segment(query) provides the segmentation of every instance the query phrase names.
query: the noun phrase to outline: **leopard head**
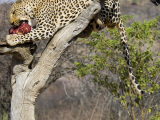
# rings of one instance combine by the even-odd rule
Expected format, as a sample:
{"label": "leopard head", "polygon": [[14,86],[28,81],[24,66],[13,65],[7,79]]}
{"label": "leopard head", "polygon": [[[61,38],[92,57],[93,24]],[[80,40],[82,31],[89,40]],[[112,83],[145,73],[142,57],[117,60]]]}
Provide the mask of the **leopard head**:
{"label": "leopard head", "polygon": [[34,8],[35,6],[33,2],[30,1],[32,0],[17,0],[17,2],[12,5],[9,13],[10,24],[16,27],[16,26],[20,26],[23,22],[25,22],[31,26],[32,22],[31,24],[31,19],[34,19],[35,15],[35,8]]}

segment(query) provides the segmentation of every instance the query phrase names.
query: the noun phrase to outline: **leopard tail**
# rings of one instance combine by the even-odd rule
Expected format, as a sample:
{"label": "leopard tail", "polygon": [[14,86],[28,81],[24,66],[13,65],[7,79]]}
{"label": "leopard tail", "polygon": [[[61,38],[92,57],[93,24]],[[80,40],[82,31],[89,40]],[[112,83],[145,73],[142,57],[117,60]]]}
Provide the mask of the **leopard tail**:
{"label": "leopard tail", "polygon": [[117,28],[119,32],[121,40],[122,50],[123,48],[123,53],[127,68],[128,69],[129,77],[131,81],[131,82],[135,88],[137,93],[137,94],[142,95],[145,93],[142,91],[140,86],[137,81],[135,76],[133,75],[133,71],[131,66],[129,56],[129,52],[127,44],[126,33],[123,23],[122,19],[120,18],[119,22],[117,26]]}

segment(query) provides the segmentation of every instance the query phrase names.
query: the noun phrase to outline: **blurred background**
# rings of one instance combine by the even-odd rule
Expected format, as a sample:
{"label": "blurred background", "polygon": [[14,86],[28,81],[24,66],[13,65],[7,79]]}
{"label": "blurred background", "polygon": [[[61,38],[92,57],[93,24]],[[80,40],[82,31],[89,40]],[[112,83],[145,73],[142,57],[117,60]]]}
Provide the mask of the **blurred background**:
{"label": "blurred background", "polygon": [[[98,86],[92,82],[90,74],[86,77],[82,78],[78,78],[76,74],[74,63],[75,62],[83,61],[83,57],[87,55],[87,46],[76,40],[67,50],[61,58],[59,66],[55,70],[50,77],[50,79],[57,78],[56,82],[52,83],[49,88],[48,88],[37,98],[36,103],[36,110],[35,114],[36,120],[128,120],[130,119],[127,114],[127,111],[122,107],[120,103],[116,102],[111,94],[105,89],[98,90]],[[130,15],[134,14],[134,18],[126,22],[128,28],[132,22],[137,21],[143,22],[144,20],[148,21],[154,18],[159,15],[160,11],[160,6],[157,7],[148,0],[120,0],[121,10],[122,15]],[[10,69],[11,61],[11,55],[6,55],[4,56],[0,56],[0,120],[7,120],[9,112],[10,106],[11,94],[10,77],[11,67]],[[5,42],[5,38],[8,33],[10,26],[9,24],[8,13],[11,6],[15,0],[1,0],[0,3],[0,40]],[[34,64],[36,64],[42,53],[44,49],[46,44],[49,41],[37,41],[38,48],[34,56],[35,57]],[[157,42],[154,46],[154,48],[159,48],[160,42]],[[154,102],[159,102],[160,97],[157,96]],[[160,108],[156,109],[160,110]]]}

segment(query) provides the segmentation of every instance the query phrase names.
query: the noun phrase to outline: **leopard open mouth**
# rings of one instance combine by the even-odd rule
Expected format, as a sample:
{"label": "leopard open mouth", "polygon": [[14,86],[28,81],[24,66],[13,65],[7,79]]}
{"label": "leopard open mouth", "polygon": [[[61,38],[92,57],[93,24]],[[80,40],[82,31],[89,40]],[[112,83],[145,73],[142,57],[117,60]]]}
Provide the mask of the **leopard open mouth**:
{"label": "leopard open mouth", "polygon": [[30,32],[31,30],[31,24],[30,26],[28,20],[22,20],[20,25],[18,26],[14,26],[9,29],[9,34],[15,34],[22,35]]}
{"label": "leopard open mouth", "polygon": [[27,24],[29,24],[28,20],[23,20],[21,21],[19,26],[24,22]]}

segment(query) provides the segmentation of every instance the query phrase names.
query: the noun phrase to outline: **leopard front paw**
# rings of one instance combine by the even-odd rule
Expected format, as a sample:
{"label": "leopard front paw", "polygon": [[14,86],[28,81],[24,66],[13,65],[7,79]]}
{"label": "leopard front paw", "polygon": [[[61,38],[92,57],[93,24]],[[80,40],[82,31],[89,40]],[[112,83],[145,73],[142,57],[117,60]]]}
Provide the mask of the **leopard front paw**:
{"label": "leopard front paw", "polygon": [[7,35],[6,37],[6,41],[10,46],[14,46],[18,44],[19,44],[18,40],[16,39],[18,35],[14,34],[12,35]]}

